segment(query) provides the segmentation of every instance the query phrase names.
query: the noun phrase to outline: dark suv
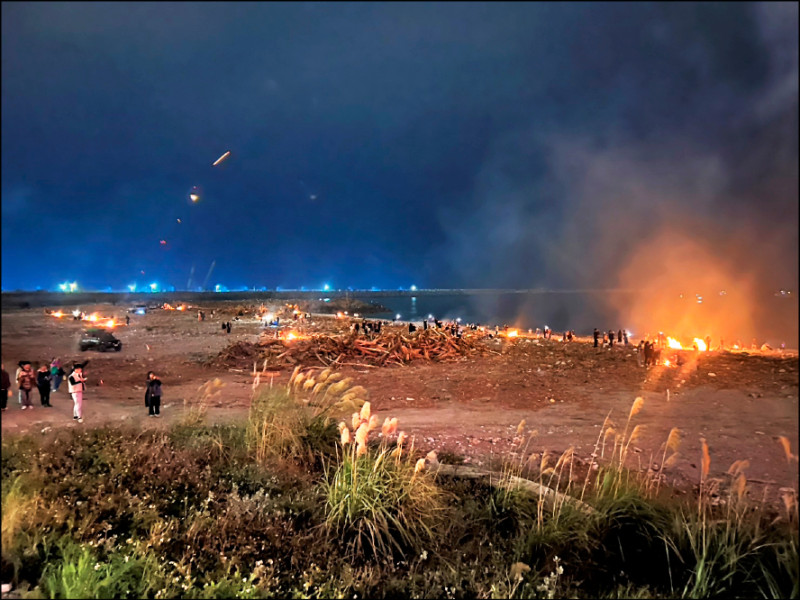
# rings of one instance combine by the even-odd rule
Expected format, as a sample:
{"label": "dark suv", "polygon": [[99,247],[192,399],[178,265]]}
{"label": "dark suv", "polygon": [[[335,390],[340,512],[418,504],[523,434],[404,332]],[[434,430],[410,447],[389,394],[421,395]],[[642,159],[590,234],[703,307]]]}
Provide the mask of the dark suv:
{"label": "dark suv", "polygon": [[120,340],[107,331],[99,329],[90,329],[85,331],[82,335],[79,344],[80,351],[85,351],[91,349],[95,349],[101,352],[110,350],[119,351],[123,348]]}

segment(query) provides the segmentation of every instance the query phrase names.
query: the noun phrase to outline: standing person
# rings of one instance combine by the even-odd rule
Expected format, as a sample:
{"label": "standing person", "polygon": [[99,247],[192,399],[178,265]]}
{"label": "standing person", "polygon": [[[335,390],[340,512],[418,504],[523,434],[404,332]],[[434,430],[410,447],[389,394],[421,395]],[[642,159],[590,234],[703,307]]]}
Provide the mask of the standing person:
{"label": "standing person", "polygon": [[613,330],[609,330],[608,334],[609,338],[609,343],[610,347],[613,347],[614,343],[614,339],[615,335]]}
{"label": "standing person", "polygon": [[33,409],[31,397],[32,391],[36,384],[36,375],[32,370],[31,363],[27,361],[20,362],[21,370],[18,377],[18,383],[21,401],[23,410],[27,408]]}
{"label": "standing person", "polygon": [[162,391],[161,388],[161,382],[153,371],[149,371],[148,374],[148,383],[147,394],[149,394],[149,416],[154,417],[160,417],[160,408]]}
{"label": "standing person", "polygon": [[54,358],[50,366],[50,370],[52,381],[53,388],[53,392],[57,392],[65,374],[66,374],[61,366],[60,359],[58,358]]}
{"label": "standing person", "polygon": [[145,407],[149,409],[148,416],[153,416],[151,407],[151,387],[150,383],[153,375],[153,371],[148,371],[146,378],[145,404]]}
{"label": "standing person", "polygon": [[73,370],[68,379],[69,392],[72,397],[74,405],[73,414],[73,419],[83,424],[83,416],[82,405],[86,379],[83,373],[84,364],[78,363],[73,365]]}
{"label": "standing person", "polygon": [[22,370],[23,363],[22,361],[18,363],[18,367],[15,373],[14,380],[17,385],[18,389],[18,401],[21,406],[22,402],[22,394],[19,388],[19,377]]}
{"label": "standing person", "polygon": [[226,327],[227,330],[227,334],[230,334],[231,332],[231,323],[232,322],[228,321]]}
{"label": "standing person", "polygon": [[619,329],[617,335],[617,341],[618,343],[622,343],[623,339],[623,334],[621,329]]}
{"label": "standing person", "polygon": [[39,368],[36,374],[36,382],[40,397],[41,405],[44,407],[51,407],[50,401],[51,383],[51,375],[46,364],[42,364]]}
{"label": "standing person", "polygon": [[0,390],[0,407],[4,412],[7,407],[7,402],[8,398],[11,393],[11,383],[9,374],[4,370],[4,364],[0,364],[0,369],[2,372],[0,375],[0,387],[3,387]]}
{"label": "standing person", "polygon": [[623,336],[624,344],[626,347],[629,343],[628,335],[627,330],[623,330]]}
{"label": "standing person", "polygon": [[599,339],[599,330],[596,328],[594,328],[593,333],[593,344],[596,349],[598,347]]}

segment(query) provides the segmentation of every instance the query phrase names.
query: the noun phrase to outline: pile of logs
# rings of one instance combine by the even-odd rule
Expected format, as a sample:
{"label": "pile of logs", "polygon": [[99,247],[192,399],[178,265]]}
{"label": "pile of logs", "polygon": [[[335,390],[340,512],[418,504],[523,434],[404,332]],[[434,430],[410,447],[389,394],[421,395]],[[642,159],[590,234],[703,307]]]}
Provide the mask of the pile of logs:
{"label": "pile of logs", "polygon": [[230,344],[225,348],[215,357],[207,362],[212,365],[229,366],[240,365],[252,365],[253,361],[259,358],[260,353],[258,347],[252,343],[240,341],[235,343]]}
{"label": "pile of logs", "polygon": [[259,343],[261,358],[266,368],[292,367],[298,365],[309,366],[313,365],[334,366],[349,363],[377,366],[404,365],[415,360],[424,360],[441,362],[458,359],[483,350],[483,346],[477,339],[465,337],[459,338],[442,331],[428,329],[410,334],[397,331],[385,331],[370,338],[365,336],[352,334],[337,336],[318,334],[291,340],[264,337]]}

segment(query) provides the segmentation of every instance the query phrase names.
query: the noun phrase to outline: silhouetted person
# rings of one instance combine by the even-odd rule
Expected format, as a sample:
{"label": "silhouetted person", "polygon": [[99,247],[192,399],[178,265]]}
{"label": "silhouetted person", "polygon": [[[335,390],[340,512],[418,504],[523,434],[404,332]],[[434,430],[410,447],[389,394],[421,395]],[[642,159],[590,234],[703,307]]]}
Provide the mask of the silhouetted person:
{"label": "silhouetted person", "polygon": [[705,340],[706,346],[706,350],[709,351],[711,350],[711,336],[709,335],[710,336],[706,336]]}
{"label": "silhouetted person", "polygon": [[609,346],[612,347],[613,347],[614,343],[614,338],[615,334],[614,334],[613,330],[609,330],[608,334],[609,342]]}
{"label": "silhouetted person", "polygon": [[50,400],[51,385],[52,381],[52,376],[47,365],[42,364],[36,372],[36,383],[40,396],[40,402],[43,407],[51,407]]}
{"label": "silhouetted person", "polygon": [[653,354],[653,345],[649,340],[644,343],[644,360],[645,366],[649,366],[652,360]]}
{"label": "silhouetted person", "polygon": [[617,341],[618,343],[622,343],[623,339],[622,332],[622,330],[618,330],[617,337]]}
{"label": "silhouetted person", "polygon": [[599,339],[599,330],[596,328],[594,328],[593,333],[593,337],[594,347],[596,348],[598,347]]}
{"label": "silhouetted person", "polygon": [[230,334],[231,332],[231,323],[229,322],[228,321],[226,326],[227,334]]}
{"label": "silhouetted person", "polygon": [[629,343],[627,331],[625,331],[627,330],[623,331],[623,340],[625,345],[627,346]]}
{"label": "silhouetted person", "polygon": [[414,333],[412,332],[416,331],[416,327],[413,323],[409,323],[408,327],[409,333]]}

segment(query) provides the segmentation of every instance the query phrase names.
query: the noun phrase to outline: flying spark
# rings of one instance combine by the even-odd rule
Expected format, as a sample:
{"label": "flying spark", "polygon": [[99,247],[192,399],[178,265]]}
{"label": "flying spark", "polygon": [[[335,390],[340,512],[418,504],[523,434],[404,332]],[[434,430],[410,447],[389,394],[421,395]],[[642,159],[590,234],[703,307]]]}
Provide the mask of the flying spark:
{"label": "flying spark", "polygon": [[224,160],[230,155],[230,151],[227,151],[215,161],[212,166],[216,166],[219,164]]}

